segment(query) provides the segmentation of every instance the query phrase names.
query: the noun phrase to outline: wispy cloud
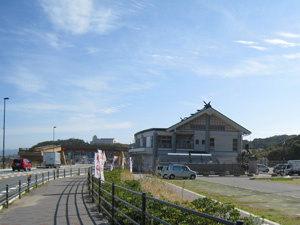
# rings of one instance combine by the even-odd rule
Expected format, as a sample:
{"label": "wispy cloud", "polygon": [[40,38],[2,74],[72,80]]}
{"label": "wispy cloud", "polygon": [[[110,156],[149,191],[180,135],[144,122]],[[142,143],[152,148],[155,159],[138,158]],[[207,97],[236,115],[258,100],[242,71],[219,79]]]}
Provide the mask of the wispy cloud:
{"label": "wispy cloud", "polygon": [[251,41],[246,41],[240,40],[238,41],[234,41],[237,43],[248,45],[252,45],[256,43]]}
{"label": "wispy cloud", "polygon": [[55,28],[61,30],[75,34],[84,34],[90,32],[94,32],[102,34],[114,29],[120,26],[121,24],[120,20],[123,16],[127,16],[131,13],[136,13],[136,11],[143,9],[144,6],[145,5],[133,2],[124,4],[125,5],[119,4],[104,5],[103,1],[83,0],[66,0],[62,1],[50,0],[42,0],[41,4],[43,8],[48,15]]}
{"label": "wispy cloud", "polygon": [[252,48],[263,51],[263,50],[267,50],[266,49],[265,47],[257,46],[249,46],[247,47]]}
{"label": "wispy cloud", "polygon": [[290,38],[300,38],[300,34],[287,33],[283,32],[280,32],[276,34],[278,34],[278,35],[283,37]]}
{"label": "wispy cloud", "polygon": [[39,77],[27,71],[25,70],[27,69],[19,69],[17,75],[11,75],[4,78],[5,81],[15,86],[20,91],[30,93],[40,93],[46,87],[46,83]]}
{"label": "wispy cloud", "polygon": [[250,41],[238,40],[240,41],[234,41],[237,43],[245,45],[250,48],[253,48],[259,50],[263,51],[261,50],[266,50],[266,48],[264,47],[258,46],[254,44],[258,44],[256,42]]}
{"label": "wispy cloud", "polygon": [[297,45],[294,43],[288,42],[284,40],[278,39],[268,39],[264,41],[270,44],[276,45],[280,45],[284,47],[294,47]]}
{"label": "wispy cloud", "polygon": [[297,54],[284,55],[283,57],[287,59],[296,59],[300,58],[300,53],[295,53]]}

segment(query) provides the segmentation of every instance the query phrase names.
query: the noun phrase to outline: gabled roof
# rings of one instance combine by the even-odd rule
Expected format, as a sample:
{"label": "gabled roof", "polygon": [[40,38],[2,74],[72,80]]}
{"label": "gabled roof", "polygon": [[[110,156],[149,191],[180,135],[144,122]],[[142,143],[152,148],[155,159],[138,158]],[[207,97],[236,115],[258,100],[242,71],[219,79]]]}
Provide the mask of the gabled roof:
{"label": "gabled roof", "polygon": [[207,103],[203,109],[199,110],[195,113],[188,117],[186,117],[179,122],[172,126],[168,128],[167,129],[168,132],[172,132],[173,131],[179,127],[185,124],[190,122],[195,119],[205,114],[210,115],[214,115],[222,120],[231,126],[240,131],[244,134],[250,135],[251,133],[251,132],[237,123],[227,117],[213,108],[211,107],[210,103]]}

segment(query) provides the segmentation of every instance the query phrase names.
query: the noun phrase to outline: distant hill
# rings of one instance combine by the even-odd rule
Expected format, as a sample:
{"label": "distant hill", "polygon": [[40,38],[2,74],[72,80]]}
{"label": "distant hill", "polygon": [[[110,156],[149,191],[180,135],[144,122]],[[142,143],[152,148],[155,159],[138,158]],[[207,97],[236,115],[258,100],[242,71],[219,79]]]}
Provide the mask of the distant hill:
{"label": "distant hill", "polygon": [[282,145],[285,141],[286,145],[291,142],[292,142],[293,139],[298,137],[300,136],[294,135],[278,135],[274,136],[266,138],[257,138],[250,142],[248,140],[244,140],[243,142],[243,146],[245,149],[245,145],[248,144],[250,149],[267,149],[271,147],[275,147],[281,145]]}

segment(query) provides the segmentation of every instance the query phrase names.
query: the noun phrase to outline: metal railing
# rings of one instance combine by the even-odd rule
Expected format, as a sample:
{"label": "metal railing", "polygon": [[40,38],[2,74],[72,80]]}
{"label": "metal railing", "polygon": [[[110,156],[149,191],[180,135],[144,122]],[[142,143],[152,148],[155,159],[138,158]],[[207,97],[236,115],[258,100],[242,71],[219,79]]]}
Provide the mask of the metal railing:
{"label": "metal railing", "polygon": [[0,186],[0,207],[3,206],[9,207],[9,203],[13,201],[13,200],[17,198],[21,199],[22,195],[23,194],[29,192],[30,192],[31,189],[36,188],[40,185],[42,185],[46,182],[57,179],[62,178],[63,178],[75,175],[86,175],[88,171],[89,168],[78,168],[78,170],[76,169],[70,168],[68,169],[55,169],[51,171],[37,173],[31,172],[29,172],[28,176],[23,178],[16,182],[11,183],[4,186]]}
{"label": "metal railing", "polygon": [[[99,213],[104,212],[110,219],[112,224],[120,224],[116,218],[116,213],[125,219],[136,225],[140,224],[144,225],[147,224],[147,219],[151,219],[162,224],[170,225],[165,221],[148,212],[147,211],[147,202],[150,200],[160,204],[161,207],[168,206],[188,214],[192,214],[221,224],[236,225],[242,225],[244,221],[240,220],[235,222],[227,220],[210,215],[184,207],[168,202],[149,196],[145,193],[140,193],[105,181],[101,181],[97,178],[93,176],[92,170],[89,170],[88,175],[88,191],[93,203],[97,202],[96,203],[99,211]],[[139,196],[142,202],[141,207],[138,207],[117,196],[115,192],[119,189],[132,194],[132,196]],[[134,210],[141,215],[139,219],[140,223],[131,218],[123,212],[117,207],[117,203],[122,203],[127,206]],[[102,188],[104,184],[106,187],[110,187],[110,190],[108,191]],[[104,198],[104,195],[110,196],[108,200]]]}

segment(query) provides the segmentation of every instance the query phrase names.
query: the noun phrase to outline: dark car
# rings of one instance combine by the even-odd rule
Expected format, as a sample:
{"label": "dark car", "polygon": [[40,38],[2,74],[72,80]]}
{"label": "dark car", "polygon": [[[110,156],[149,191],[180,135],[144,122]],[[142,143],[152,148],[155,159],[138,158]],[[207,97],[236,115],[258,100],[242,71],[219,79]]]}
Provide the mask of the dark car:
{"label": "dark car", "polygon": [[19,159],[14,159],[12,162],[12,170],[15,171],[17,169],[19,172],[22,168],[25,171],[29,170],[30,172],[31,170],[32,164],[30,163],[28,159],[22,158],[17,158]]}

